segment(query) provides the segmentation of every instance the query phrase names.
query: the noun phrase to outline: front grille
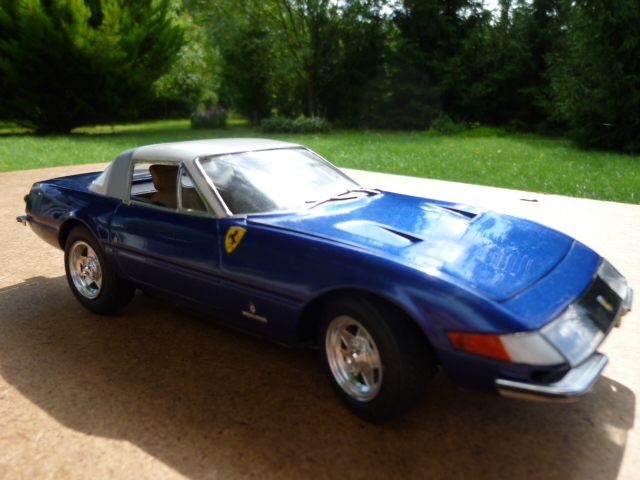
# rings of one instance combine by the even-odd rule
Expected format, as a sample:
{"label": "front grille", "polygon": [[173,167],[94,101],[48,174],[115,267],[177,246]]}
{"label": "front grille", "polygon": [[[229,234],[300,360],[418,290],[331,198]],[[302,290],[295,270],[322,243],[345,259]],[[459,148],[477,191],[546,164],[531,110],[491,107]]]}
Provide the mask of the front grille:
{"label": "front grille", "polygon": [[572,366],[578,366],[595,351],[616,323],[623,310],[623,301],[613,288],[600,275],[596,275],[594,279],[583,294],[556,319],[541,329],[541,334],[567,358]]}
{"label": "front grille", "polygon": [[574,306],[580,313],[583,319],[589,318],[597,328],[606,335],[615,324],[621,309],[623,301],[598,275],[582,296],[578,300]]}

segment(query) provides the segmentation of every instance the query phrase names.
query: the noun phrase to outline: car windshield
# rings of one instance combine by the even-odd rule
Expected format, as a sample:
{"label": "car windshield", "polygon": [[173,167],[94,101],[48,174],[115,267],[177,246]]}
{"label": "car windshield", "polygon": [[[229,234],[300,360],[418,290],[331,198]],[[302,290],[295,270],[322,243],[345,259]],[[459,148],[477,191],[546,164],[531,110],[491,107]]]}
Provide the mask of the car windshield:
{"label": "car windshield", "polygon": [[201,166],[212,181],[229,210],[234,214],[264,213],[305,208],[314,203],[328,199],[333,196],[360,186],[331,164],[318,156],[304,149],[294,149],[280,149],[233,154],[211,157],[200,161]]}

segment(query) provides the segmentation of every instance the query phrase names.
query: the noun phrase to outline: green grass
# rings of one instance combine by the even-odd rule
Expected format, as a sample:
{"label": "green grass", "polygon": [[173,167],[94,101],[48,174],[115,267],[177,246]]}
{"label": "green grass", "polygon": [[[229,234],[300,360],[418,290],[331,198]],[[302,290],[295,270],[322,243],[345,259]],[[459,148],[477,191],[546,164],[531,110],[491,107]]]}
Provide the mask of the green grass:
{"label": "green grass", "polygon": [[38,136],[7,130],[0,130],[0,172],[7,171],[111,161],[117,154],[127,149],[147,144],[203,138],[238,137],[262,137],[279,139],[304,144],[341,167],[428,178],[620,202],[640,204],[640,156],[579,150],[566,140],[545,138],[532,135],[494,135],[489,128],[481,136],[476,132],[454,136],[435,136],[431,133],[335,131],[329,134],[280,134],[268,135],[238,122],[232,122],[226,130],[190,130],[188,121],[163,121],[143,124],[85,128],[69,136]]}

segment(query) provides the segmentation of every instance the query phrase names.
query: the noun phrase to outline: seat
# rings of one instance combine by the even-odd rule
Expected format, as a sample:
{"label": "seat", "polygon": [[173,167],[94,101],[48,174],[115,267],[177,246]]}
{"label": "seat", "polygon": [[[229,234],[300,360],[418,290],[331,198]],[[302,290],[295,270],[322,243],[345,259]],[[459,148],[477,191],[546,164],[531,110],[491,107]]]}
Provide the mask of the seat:
{"label": "seat", "polygon": [[170,208],[177,208],[177,182],[178,166],[166,165],[153,165],[149,167],[149,171],[152,177],[154,186],[157,192],[152,195],[151,200]]}

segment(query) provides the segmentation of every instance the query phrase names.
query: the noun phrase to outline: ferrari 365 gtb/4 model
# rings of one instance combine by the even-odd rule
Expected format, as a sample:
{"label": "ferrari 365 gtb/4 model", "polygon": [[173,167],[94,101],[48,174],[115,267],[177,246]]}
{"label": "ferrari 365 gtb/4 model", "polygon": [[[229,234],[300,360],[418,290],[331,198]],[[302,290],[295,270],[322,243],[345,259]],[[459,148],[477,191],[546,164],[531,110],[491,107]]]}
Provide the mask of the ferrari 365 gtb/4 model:
{"label": "ferrari 365 gtb/4 model", "polygon": [[207,313],[211,318],[285,344],[317,346],[333,386],[344,402],[363,419],[378,422],[401,414],[421,399],[434,373],[441,368],[457,385],[527,399],[569,400],[588,392],[608,360],[597,348],[632,305],[632,288],[609,262],[575,239],[540,224],[470,206],[364,188],[320,156],[297,144],[261,139],[222,139],[160,144],[140,147],[121,153],[105,171],[36,182],[27,197],[26,214],[18,218],[48,243],[63,250],[67,279],[74,295],[91,313],[110,313],[127,305],[137,288],[173,297]]}

